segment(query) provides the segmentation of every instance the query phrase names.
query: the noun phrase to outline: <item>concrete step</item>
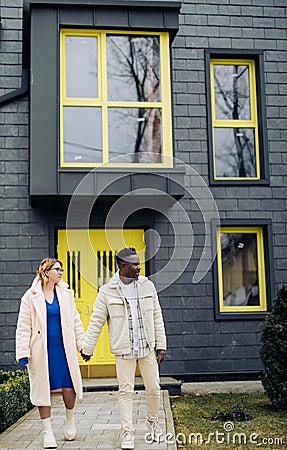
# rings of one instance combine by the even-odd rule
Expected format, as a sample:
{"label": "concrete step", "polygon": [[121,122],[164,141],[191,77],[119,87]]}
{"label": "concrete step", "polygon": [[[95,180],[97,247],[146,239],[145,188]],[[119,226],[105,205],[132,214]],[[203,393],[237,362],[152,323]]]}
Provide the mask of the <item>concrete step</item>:
{"label": "concrete step", "polygon": [[263,392],[264,390],[261,381],[257,380],[243,381],[226,381],[218,382],[220,381],[206,382],[184,382],[181,387],[182,395],[200,395],[214,393],[242,393]]}
{"label": "concrete step", "polygon": [[[83,388],[84,392],[114,391],[118,390],[118,383],[116,378],[83,378]],[[160,377],[160,381],[161,389],[168,390],[170,395],[181,395],[181,387],[182,383],[179,381],[171,377]],[[135,377],[135,390],[144,390],[144,385],[141,377]]]}

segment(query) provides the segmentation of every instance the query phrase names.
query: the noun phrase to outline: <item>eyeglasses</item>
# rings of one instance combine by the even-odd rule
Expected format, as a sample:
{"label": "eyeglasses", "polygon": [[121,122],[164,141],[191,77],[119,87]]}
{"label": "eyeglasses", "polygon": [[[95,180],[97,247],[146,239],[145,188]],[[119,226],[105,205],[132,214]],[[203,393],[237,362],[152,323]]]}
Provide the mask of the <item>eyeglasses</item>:
{"label": "eyeglasses", "polygon": [[64,269],[60,268],[50,268],[49,271],[51,270],[55,270],[59,273],[63,273],[64,271]]}

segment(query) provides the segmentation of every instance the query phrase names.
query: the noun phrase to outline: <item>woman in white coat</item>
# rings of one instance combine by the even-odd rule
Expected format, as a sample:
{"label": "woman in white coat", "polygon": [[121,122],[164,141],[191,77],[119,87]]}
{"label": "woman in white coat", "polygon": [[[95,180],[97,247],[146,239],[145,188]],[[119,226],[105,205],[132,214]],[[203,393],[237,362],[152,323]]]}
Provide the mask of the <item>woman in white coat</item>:
{"label": "woman in white coat", "polygon": [[74,417],[75,397],[82,398],[82,380],[78,362],[77,352],[82,351],[82,343],[85,335],[81,321],[74,302],[74,293],[62,279],[63,270],[61,261],[53,258],[46,258],[38,265],[37,276],[34,280],[31,287],[27,290],[21,300],[16,333],[16,358],[22,366],[27,366],[30,380],[30,396],[32,404],[38,406],[40,416],[43,422],[44,432],[43,448],[58,448],[51,426],[51,392],[61,390],[66,408],[66,418],[64,432],[65,440],[75,440],[76,432]]}

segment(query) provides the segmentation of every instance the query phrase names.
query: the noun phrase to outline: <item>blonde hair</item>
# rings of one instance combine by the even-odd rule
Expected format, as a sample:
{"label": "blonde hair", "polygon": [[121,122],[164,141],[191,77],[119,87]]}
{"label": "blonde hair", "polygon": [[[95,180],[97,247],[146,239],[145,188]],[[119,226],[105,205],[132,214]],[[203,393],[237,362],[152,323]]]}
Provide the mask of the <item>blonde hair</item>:
{"label": "blonde hair", "polygon": [[36,271],[36,273],[38,276],[43,285],[47,284],[49,279],[47,275],[46,276],[46,271],[48,271],[54,264],[58,262],[61,266],[62,268],[62,263],[60,260],[53,258],[44,258],[40,263]]}

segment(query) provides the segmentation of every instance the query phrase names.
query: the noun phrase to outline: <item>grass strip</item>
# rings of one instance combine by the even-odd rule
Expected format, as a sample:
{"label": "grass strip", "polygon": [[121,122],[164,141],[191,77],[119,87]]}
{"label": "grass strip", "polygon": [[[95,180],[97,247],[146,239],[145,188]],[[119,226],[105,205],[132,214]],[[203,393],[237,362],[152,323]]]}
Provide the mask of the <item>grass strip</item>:
{"label": "grass strip", "polygon": [[187,395],[179,397],[171,397],[171,404],[175,428],[175,438],[178,449],[192,450],[201,447],[211,450],[233,449],[246,450],[260,448],[271,450],[282,450],[287,448],[287,420],[286,411],[271,411],[269,398],[263,393],[233,394]]}

